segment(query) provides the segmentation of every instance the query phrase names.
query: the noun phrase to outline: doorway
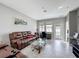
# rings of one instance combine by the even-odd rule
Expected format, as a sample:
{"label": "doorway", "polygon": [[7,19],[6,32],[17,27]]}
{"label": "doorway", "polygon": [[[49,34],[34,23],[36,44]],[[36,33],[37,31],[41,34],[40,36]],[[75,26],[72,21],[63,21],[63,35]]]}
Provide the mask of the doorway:
{"label": "doorway", "polygon": [[54,39],[62,39],[62,28],[61,27],[63,26],[59,25],[55,25],[54,28]]}

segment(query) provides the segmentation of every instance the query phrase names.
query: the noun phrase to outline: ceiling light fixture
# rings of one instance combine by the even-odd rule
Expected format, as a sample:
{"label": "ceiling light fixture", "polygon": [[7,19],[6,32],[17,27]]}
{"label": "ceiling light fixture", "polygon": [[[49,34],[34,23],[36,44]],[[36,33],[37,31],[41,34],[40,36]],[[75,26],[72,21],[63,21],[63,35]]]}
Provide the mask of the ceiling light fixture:
{"label": "ceiling light fixture", "polygon": [[63,7],[64,6],[60,6],[59,8],[58,6],[58,9],[62,9]]}

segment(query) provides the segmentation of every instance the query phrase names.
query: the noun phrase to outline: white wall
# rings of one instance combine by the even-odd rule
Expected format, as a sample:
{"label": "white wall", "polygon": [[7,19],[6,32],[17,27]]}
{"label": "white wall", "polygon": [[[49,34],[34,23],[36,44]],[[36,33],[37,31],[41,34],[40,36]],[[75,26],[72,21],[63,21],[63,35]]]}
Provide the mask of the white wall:
{"label": "white wall", "polygon": [[[0,41],[4,41],[2,42],[9,44],[9,33],[17,31],[30,31],[35,32],[36,30],[36,21],[30,18],[19,12],[17,12],[17,11],[7,7],[1,4],[0,5]],[[15,25],[14,23],[15,17],[18,17],[19,18],[27,21],[27,25]]]}
{"label": "white wall", "polygon": [[79,34],[79,10],[78,8],[77,19],[77,24],[78,28],[77,29]]}
{"label": "white wall", "polygon": [[77,32],[77,10],[72,10],[74,11],[70,11],[69,14],[69,27],[70,33],[70,37],[73,37],[74,33]]}

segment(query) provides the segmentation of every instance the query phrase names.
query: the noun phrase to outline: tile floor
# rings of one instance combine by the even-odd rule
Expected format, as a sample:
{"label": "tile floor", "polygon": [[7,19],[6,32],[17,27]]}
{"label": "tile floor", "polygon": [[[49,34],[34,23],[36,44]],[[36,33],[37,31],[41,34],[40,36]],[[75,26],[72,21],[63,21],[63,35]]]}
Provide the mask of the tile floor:
{"label": "tile floor", "polygon": [[72,47],[67,43],[66,43],[62,40],[51,40],[47,41],[47,44],[46,45],[42,50],[40,54],[36,54],[38,53],[32,51],[32,45],[29,46],[23,49],[22,50],[21,52],[25,55],[29,57],[30,58],[76,58],[72,52]]}

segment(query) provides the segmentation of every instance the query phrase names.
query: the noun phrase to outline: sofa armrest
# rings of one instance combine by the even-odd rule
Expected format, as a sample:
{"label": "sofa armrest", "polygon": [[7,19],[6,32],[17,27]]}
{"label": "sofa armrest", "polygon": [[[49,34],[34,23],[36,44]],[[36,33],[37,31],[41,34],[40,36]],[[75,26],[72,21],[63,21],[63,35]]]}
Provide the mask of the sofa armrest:
{"label": "sofa armrest", "polygon": [[2,48],[9,46],[5,44],[0,44],[0,49],[4,49]]}

